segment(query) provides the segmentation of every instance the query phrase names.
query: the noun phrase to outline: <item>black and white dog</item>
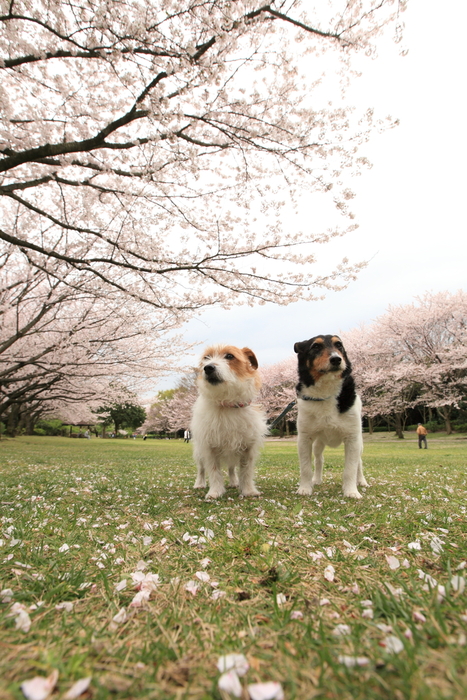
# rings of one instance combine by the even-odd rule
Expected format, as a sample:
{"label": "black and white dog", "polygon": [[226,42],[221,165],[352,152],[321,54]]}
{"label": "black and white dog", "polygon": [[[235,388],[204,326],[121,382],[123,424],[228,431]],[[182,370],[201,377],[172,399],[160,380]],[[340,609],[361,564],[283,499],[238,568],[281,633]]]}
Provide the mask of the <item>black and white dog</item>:
{"label": "black and white dog", "polygon": [[[342,342],[337,335],[319,335],[305,341],[295,343],[294,349],[298,356],[298,368],[299,382],[297,386],[298,422],[298,448],[300,467],[300,483],[297,494],[310,495],[314,486],[322,483],[323,453],[325,446],[338,447],[343,441],[345,449],[345,460],[343,478],[343,492],[345,497],[362,498],[356,486],[368,486],[363,474],[361,455],[363,447],[361,419],[361,401],[355,390],[355,384],[351,372],[351,364],[347,356]],[[314,458],[314,473],[312,466],[312,453]]]}

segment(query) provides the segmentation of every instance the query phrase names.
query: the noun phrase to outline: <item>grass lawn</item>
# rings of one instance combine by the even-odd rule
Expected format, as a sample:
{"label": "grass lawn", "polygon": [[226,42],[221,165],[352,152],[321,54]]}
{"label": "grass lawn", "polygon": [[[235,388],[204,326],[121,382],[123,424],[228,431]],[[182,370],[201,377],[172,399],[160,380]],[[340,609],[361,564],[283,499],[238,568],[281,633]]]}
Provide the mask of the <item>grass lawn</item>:
{"label": "grass lawn", "polygon": [[467,440],[429,436],[429,449],[421,451],[414,440],[394,441],[380,434],[365,440],[364,467],[370,485],[360,502],[341,497],[342,449],[326,450],[325,483],[310,497],[297,497],[298,463],[294,442],[267,442],[260,461],[257,481],[262,497],[242,500],[232,488],[219,502],[204,502],[204,492],[192,490],[195,475],[190,446],[180,441],[146,441],[26,437],[0,441],[0,676],[0,699],[24,698],[20,684],[34,677],[59,673],[51,698],[62,698],[77,679],[93,677],[82,698],[226,700],[231,696],[219,688],[218,658],[232,652],[246,655],[250,670],[240,680],[246,700],[248,684],[280,681],[286,699],[433,700],[467,697],[467,592],[464,588],[467,566]]}

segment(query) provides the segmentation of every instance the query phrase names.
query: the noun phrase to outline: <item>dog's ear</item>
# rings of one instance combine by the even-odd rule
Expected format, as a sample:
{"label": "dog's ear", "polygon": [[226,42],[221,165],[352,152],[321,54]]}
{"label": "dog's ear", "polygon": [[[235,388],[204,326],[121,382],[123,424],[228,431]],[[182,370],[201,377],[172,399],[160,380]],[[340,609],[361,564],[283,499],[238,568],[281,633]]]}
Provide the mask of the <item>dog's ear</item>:
{"label": "dog's ear", "polygon": [[303,352],[307,350],[310,342],[309,340],[304,340],[306,341],[296,342],[294,345],[294,350],[296,354]]}
{"label": "dog's ear", "polygon": [[242,351],[248,359],[254,369],[258,369],[258,362],[256,357],[254,353],[251,349],[245,347],[245,348],[242,349]]}

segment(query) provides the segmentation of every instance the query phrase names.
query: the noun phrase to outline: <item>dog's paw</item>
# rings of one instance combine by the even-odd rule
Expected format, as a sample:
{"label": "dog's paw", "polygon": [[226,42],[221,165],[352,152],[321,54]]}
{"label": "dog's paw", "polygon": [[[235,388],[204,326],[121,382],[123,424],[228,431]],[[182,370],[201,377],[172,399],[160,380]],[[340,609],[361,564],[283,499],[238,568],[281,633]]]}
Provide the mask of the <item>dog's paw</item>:
{"label": "dog's paw", "polygon": [[362,496],[357,489],[348,489],[350,490],[344,491],[344,496],[349,498],[360,499],[362,498]]}
{"label": "dog's paw", "polygon": [[239,487],[239,483],[238,480],[230,481],[228,486],[232,488],[237,488]]}
{"label": "dog's paw", "polygon": [[242,492],[242,496],[247,497],[256,497],[261,495],[261,492],[256,489],[250,489]]}
{"label": "dog's paw", "polygon": [[358,481],[358,486],[364,487],[368,487],[369,485],[365,478],[361,479],[363,480]]}
{"label": "dog's paw", "polygon": [[300,486],[297,491],[297,494],[300,495],[305,495],[305,496],[313,494],[312,493],[312,487],[308,487]]}
{"label": "dog's paw", "polygon": [[213,500],[222,497],[225,492],[225,490],[219,491],[210,489],[206,495],[204,500]]}
{"label": "dog's paw", "polygon": [[202,489],[206,487],[206,482],[197,480],[194,485],[193,488],[198,489]]}
{"label": "dog's paw", "polygon": [[312,487],[316,486],[317,485],[321,485],[322,483],[322,479],[320,478],[313,478],[312,481]]}

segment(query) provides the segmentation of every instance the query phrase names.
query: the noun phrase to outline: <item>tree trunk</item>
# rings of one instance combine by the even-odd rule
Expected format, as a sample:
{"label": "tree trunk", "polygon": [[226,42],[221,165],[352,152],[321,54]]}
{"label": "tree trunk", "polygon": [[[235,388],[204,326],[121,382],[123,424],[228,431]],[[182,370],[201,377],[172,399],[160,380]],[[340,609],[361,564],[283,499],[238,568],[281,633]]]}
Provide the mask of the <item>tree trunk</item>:
{"label": "tree trunk", "polygon": [[447,406],[445,407],[441,407],[437,409],[438,414],[444,421],[447,434],[450,435],[452,434],[451,413],[451,407]]}
{"label": "tree trunk", "polygon": [[404,439],[402,414],[401,412],[397,412],[396,414],[395,412],[395,430],[396,434],[399,439]]}
{"label": "tree trunk", "polygon": [[15,437],[17,433],[18,429],[19,417],[20,413],[18,404],[11,404],[9,413],[6,425],[6,434],[11,437]]}
{"label": "tree trunk", "polygon": [[373,419],[372,417],[368,417],[368,430],[370,435],[374,434],[373,433]]}

